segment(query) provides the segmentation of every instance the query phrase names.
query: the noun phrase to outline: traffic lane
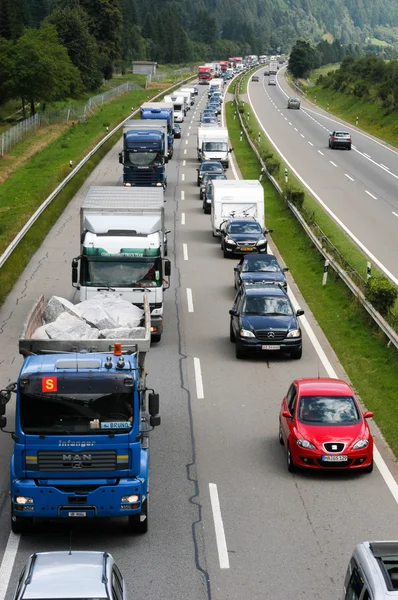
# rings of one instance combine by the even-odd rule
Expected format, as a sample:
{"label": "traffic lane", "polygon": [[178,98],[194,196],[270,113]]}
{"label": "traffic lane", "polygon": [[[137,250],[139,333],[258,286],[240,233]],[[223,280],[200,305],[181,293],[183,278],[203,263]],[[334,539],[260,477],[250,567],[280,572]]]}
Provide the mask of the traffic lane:
{"label": "traffic lane", "polygon": [[[205,539],[213,594],[223,599],[242,591],[255,597],[263,597],[269,589],[280,592],[280,570],[274,565],[288,565],[290,588],[284,598],[297,598],[297,573],[304,573],[300,580],[300,589],[324,599],[339,595],[348,557],[358,539],[365,539],[370,533],[375,536],[390,534],[387,518],[385,527],[380,527],[378,518],[370,514],[382,487],[383,501],[392,519],[395,515],[395,503],[378,473],[363,477],[357,474],[303,474],[293,477],[286,472],[285,456],[277,441],[277,419],[281,400],[293,378],[325,372],[306,338],[303,359],[298,361],[273,357],[239,361],[234,358],[233,346],[228,339],[229,318],[228,311],[233,301],[233,267],[236,261],[223,259],[218,242],[212,238],[209,218],[198,210],[197,194],[188,192],[184,207],[186,222],[181,231],[182,243],[187,243],[189,260],[182,262],[182,280],[192,291],[194,313],[189,313],[181,293],[188,355],[191,360],[190,387],[195,390],[197,384],[192,365],[194,357],[200,359],[204,397],[194,401],[194,416],[200,486],[203,491],[207,483],[217,483],[229,554],[230,570],[219,571],[218,557],[214,544],[214,529],[206,525],[213,518],[208,494],[202,501],[205,509]],[[352,523],[347,536],[345,521],[350,518]],[[329,348],[335,368],[341,373]],[[325,580],[328,576],[330,585],[325,591]],[[362,499],[358,504],[356,494]]]}
{"label": "traffic lane", "polygon": [[[151,436],[151,457],[150,484],[151,494],[150,531],[145,537],[129,536],[125,530],[125,519],[91,523],[72,523],[72,547],[82,549],[105,549],[114,555],[124,574],[129,589],[158,597],[192,597],[202,600],[207,594],[201,534],[200,507],[196,498],[198,491],[194,473],[195,467],[187,391],[182,382],[181,351],[175,299],[178,278],[174,269],[170,288],[165,297],[165,332],[160,344],[153,346],[147,358],[148,384],[160,392],[163,423]],[[64,287],[50,285],[43,274],[47,269],[36,270],[35,283],[47,297],[55,292],[70,297],[70,260],[77,253],[78,244],[74,247],[73,252],[65,251],[66,243],[74,234],[78,241],[78,212],[85,191],[80,191],[44,242],[42,250],[48,262],[49,254],[58,265],[58,277]],[[21,540],[7,595],[10,599],[22,566],[33,551],[44,551],[69,548],[69,524],[54,525],[43,523],[42,528],[30,536],[24,536]],[[87,182],[86,188],[93,181],[101,185],[117,183],[114,177],[119,145],[100,164]],[[172,159],[168,169],[169,183],[166,207],[168,222],[174,222],[173,192],[177,182],[178,160]],[[28,288],[26,292],[28,305],[32,304],[37,294]],[[170,256],[173,257],[173,239],[169,239]],[[11,347],[17,349],[17,336]],[[29,267],[34,270],[35,256]],[[36,258],[42,261],[42,254]],[[66,254],[65,262],[60,260]]]}
{"label": "traffic lane", "polygon": [[339,167],[333,158],[351,154],[347,152],[341,153],[324,148],[320,149],[310,145],[297,125],[297,120],[303,121],[304,115],[298,115],[299,111],[295,111],[296,121],[294,125],[289,125],[289,120],[285,120],[284,112],[278,112],[270,101],[264,102],[264,95],[257,89],[252,95],[250,87],[251,100],[259,118],[268,133],[288,161],[310,187],[333,212],[387,269],[397,277],[398,267],[395,259],[396,253],[397,223],[393,217],[391,206],[376,195],[367,193],[365,188],[361,189],[360,183],[351,181],[346,175],[348,171]]}

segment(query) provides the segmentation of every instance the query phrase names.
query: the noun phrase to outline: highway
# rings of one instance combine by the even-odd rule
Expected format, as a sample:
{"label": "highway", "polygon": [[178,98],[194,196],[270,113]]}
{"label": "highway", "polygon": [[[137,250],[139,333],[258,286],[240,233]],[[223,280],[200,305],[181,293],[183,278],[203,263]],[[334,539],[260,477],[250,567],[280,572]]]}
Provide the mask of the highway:
{"label": "highway", "polygon": [[[287,97],[298,95],[289,88],[284,76],[285,68],[278,72],[276,87],[268,85],[269,77],[263,77],[263,69],[257,71],[260,83],[250,82],[248,88],[248,98],[263,128],[262,134],[266,133],[293,170],[297,172],[306,186],[334,215],[371,257],[372,264],[377,264],[398,285],[398,152],[387,145],[346,125],[331,115],[302,98],[300,110],[287,109]],[[328,148],[329,132],[340,129],[350,131],[352,135],[352,151]]]}
{"label": "highway", "polygon": [[[371,475],[344,473],[287,473],[285,454],[278,441],[278,414],[280,402],[295,377],[325,375],[346,376],[290,276],[288,282],[293,301],[307,312],[301,320],[304,337],[303,358],[299,361],[277,355],[237,360],[229,336],[229,311],[234,300],[233,273],[235,261],[224,259],[217,240],[212,237],[209,216],[203,214],[196,181],[196,129],[207,88],[201,85],[199,95],[183,125],[183,139],[175,141],[174,157],[168,165],[167,226],[174,232],[169,235],[169,257],[173,264],[170,289],[166,292],[165,331],[160,344],[152,346],[147,358],[148,386],[160,392],[162,424],[151,435],[150,489],[151,493],[149,533],[139,538],[126,534],[123,520],[90,523],[44,524],[29,536],[9,536],[8,463],[11,447],[10,437],[4,433],[0,436],[0,491],[2,499],[0,525],[0,600],[11,600],[23,565],[31,552],[64,549],[84,549],[107,550],[113,554],[125,578],[131,598],[173,600],[240,600],[243,596],[251,600],[283,599],[330,600],[340,598],[345,570],[355,543],[369,539],[398,539],[397,470],[373,423],[376,445],[392,470],[391,482],[384,462],[378,458],[383,474],[376,467]],[[18,337],[27,314],[39,293],[61,295],[73,300],[70,260],[79,252],[79,209],[88,186],[120,184],[119,142],[95,169],[46,238],[0,310],[2,353],[0,364],[0,382],[3,386],[16,379],[22,360],[18,353]],[[12,409],[8,406],[8,430],[12,429]]]}

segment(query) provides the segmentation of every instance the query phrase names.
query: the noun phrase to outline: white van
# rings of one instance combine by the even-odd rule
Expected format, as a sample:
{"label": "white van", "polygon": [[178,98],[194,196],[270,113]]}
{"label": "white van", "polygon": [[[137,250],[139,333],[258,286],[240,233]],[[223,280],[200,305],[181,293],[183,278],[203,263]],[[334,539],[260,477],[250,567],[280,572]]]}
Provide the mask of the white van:
{"label": "white van", "polygon": [[212,196],[211,219],[211,224],[213,237],[220,237],[219,228],[222,222],[230,218],[254,217],[264,227],[264,191],[261,183],[257,180],[213,180],[212,184],[213,192]]}
{"label": "white van", "polygon": [[187,90],[190,94],[190,105],[192,106],[195,102],[195,92],[194,88],[189,88],[185,87],[180,89],[181,92],[186,92]]}
{"label": "white van", "polygon": [[208,160],[215,160],[220,161],[226,170],[229,166],[229,155],[232,149],[229,149],[228,140],[228,132],[227,128],[221,127],[210,127],[208,128],[198,127],[197,148],[197,156],[199,161]]}
{"label": "white van", "polygon": [[191,101],[192,93],[185,89],[180,89],[175,93],[182,96],[185,98],[186,111],[190,110],[191,105]]}
{"label": "white van", "polygon": [[179,123],[183,122],[186,113],[185,108],[185,99],[182,95],[178,94],[179,95],[175,94],[170,96],[165,96],[164,101],[166,102],[170,102],[173,104],[174,112],[174,122],[179,122]]}

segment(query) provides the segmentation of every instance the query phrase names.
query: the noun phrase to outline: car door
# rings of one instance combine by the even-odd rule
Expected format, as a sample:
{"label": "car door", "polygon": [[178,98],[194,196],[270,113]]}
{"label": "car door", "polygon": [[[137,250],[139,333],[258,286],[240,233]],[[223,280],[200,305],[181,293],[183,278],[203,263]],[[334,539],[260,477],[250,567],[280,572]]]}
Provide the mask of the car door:
{"label": "car door", "polygon": [[231,316],[231,324],[234,334],[236,335],[240,328],[240,316],[242,304],[242,301],[243,291],[240,289],[236,295],[232,309],[237,311],[237,315],[235,316]]}
{"label": "car door", "polygon": [[294,415],[297,402],[297,391],[296,387],[294,383],[292,383],[284,400],[283,406],[283,410],[288,410],[293,418],[281,417],[282,434],[285,444],[289,438],[293,428],[294,420]]}
{"label": "car door", "polygon": [[[357,562],[354,557],[352,558],[347,572],[345,582],[344,589],[344,593],[343,600],[363,600],[362,591],[365,595],[366,588],[365,590],[364,580]],[[369,592],[368,595],[369,598]]]}

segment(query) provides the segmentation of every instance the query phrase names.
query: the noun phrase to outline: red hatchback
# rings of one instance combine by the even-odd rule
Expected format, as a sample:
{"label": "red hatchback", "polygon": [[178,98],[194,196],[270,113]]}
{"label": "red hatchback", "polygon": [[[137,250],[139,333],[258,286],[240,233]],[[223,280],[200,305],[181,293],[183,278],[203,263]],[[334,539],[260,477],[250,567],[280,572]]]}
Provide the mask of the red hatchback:
{"label": "red hatchback", "polygon": [[316,469],[360,469],[364,472],[371,472],[373,468],[373,439],[366,419],[374,415],[370,412],[362,412],[349,385],[342,380],[327,378],[307,378],[295,380],[291,385],[282,403],[279,420],[279,441],[286,449],[288,471],[292,472],[301,467]]}

